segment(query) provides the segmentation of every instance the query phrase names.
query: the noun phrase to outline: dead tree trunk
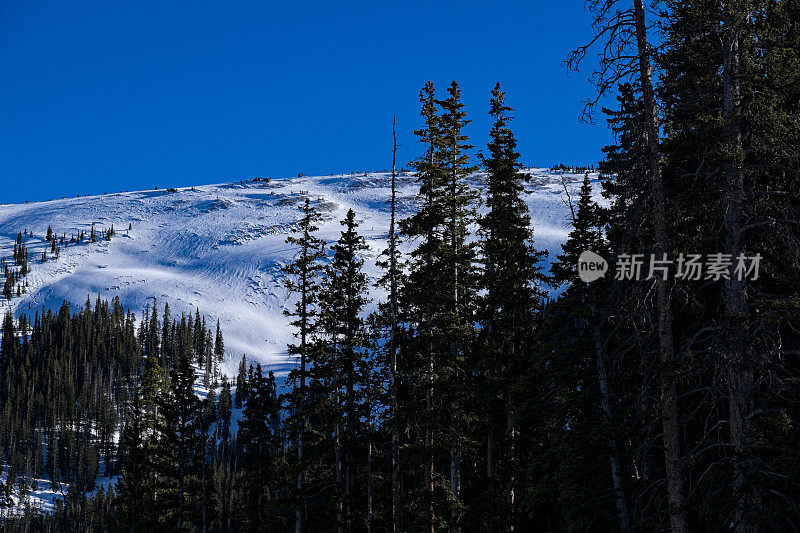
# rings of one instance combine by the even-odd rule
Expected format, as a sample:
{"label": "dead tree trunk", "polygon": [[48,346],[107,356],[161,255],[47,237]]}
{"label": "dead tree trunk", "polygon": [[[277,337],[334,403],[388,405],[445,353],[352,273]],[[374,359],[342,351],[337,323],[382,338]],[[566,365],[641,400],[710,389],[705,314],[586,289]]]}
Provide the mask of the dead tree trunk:
{"label": "dead tree trunk", "polygon": [[366,394],[366,415],[368,432],[367,441],[366,479],[367,487],[367,533],[373,533],[373,481],[372,477],[373,449],[374,422],[373,417],[373,386],[371,370],[367,377]]}
{"label": "dead tree trunk", "polygon": [[181,529],[183,524],[183,514],[184,496],[185,462],[185,458],[181,457],[181,462],[179,470],[178,504],[177,521],[178,529]]}
{"label": "dead tree trunk", "polygon": [[304,488],[304,440],[305,426],[304,399],[306,379],[307,321],[307,311],[308,307],[307,296],[308,281],[307,274],[304,270],[301,275],[301,282],[302,292],[301,296],[302,304],[301,331],[300,376],[299,396],[297,409],[300,420],[299,421],[297,449],[297,457],[299,470],[296,483],[297,495],[298,499],[295,508],[295,533],[302,533],[303,528]]}
{"label": "dead tree trunk", "polygon": [[[459,147],[457,139],[454,139],[452,149],[453,156],[451,161],[450,190],[452,204],[450,226],[450,240],[451,252],[456,259],[453,262],[452,280],[453,286],[453,312],[456,317],[460,316],[460,304],[459,299],[461,295],[459,283],[460,283],[458,254],[460,250],[457,234],[458,220],[458,211],[456,197],[458,189],[457,156]],[[457,442],[450,445],[450,490],[456,502],[460,500],[460,454]],[[453,361],[458,361],[460,346],[458,339],[451,343],[450,351]],[[457,513],[455,509],[451,513],[452,532],[457,533],[461,530],[457,523]],[[457,432],[456,423],[451,416],[451,427]]]}
{"label": "dead tree trunk", "polygon": [[366,474],[367,478],[367,533],[372,533],[373,529],[373,496],[372,473],[372,467],[373,445],[371,436],[368,441],[367,460],[367,470]]}
{"label": "dead tree trunk", "polygon": [[[344,522],[343,511],[343,503],[339,491],[342,485],[342,465],[341,426],[338,421],[335,425],[334,451],[335,463],[335,482],[337,487],[336,504],[336,525],[337,533],[343,533],[343,526]],[[335,405],[339,406],[340,402],[338,385],[337,387]]]}
{"label": "dead tree trunk", "polygon": [[391,429],[391,457],[392,471],[391,475],[392,491],[392,533],[397,533],[402,530],[400,518],[400,473],[398,396],[397,375],[397,279],[395,223],[396,209],[396,153],[397,149],[396,126],[396,117],[393,118],[392,132],[393,136],[390,227],[389,234],[389,250],[390,254],[389,269],[390,295],[390,341],[389,345],[390,355],[390,407],[392,420]]}
{"label": "dead tree trunk", "polygon": [[[435,477],[434,462],[433,410],[434,380],[434,349],[432,337],[433,332],[432,328],[433,316],[431,304],[429,301],[426,306],[425,321],[426,321],[424,330],[428,337],[428,366],[426,378],[426,445],[427,451],[426,480],[428,496],[428,529],[431,533],[435,533],[434,486]],[[434,132],[430,131],[429,166],[433,168],[436,148],[434,144]],[[432,254],[429,247],[426,256],[426,271],[430,273],[433,260]],[[428,227],[427,235],[428,243],[434,242],[433,228]],[[428,209],[432,211],[433,196],[433,189],[428,193]]]}
{"label": "dead tree trunk", "polygon": [[434,459],[433,455],[434,451],[433,422],[433,377],[434,373],[433,346],[429,344],[429,361],[426,379],[427,383],[426,394],[426,410],[427,414],[426,427],[426,444],[427,464],[425,468],[426,472],[426,481],[428,496],[428,508],[427,513],[428,529],[430,533],[435,533],[434,492]]}
{"label": "dead tree trunk", "polygon": [[[513,532],[515,523],[515,512],[516,496],[515,489],[517,465],[516,426],[514,416],[513,401],[510,393],[506,399],[507,403],[506,407],[507,425],[506,429],[509,442],[509,458],[508,456],[509,472],[507,494],[507,502],[509,513],[507,520],[507,531]],[[511,348],[511,359],[513,360],[514,345],[512,343]]]}
{"label": "dead tree trunk", "polygon": [[201,473],[202,481],[202,520],[201,533],[207,533],[207,514],[208,502],[206,486],[206,456],[205,458],[206,446],[207,444],[204,437],[203,443],[203,447],[202,468],[202,475]]}
{"label": "dead tree trunk", "polygon": [[[460,497],[461,480],[460,475],[460,459],[456,444],[452,445],[450,449],[450,485],[453,496],[457,502]],[[458,533],[461,529],[457,522],[458,518],[457,513],[454,509],[451,513],[451,531],[454,533]]]}
{"label": "dead tree trunk", "polygon": [[[661,402],[664,450],[667,479],[667,489],[671,527],[674,533],[688,533],[688,528],[685,509],[685,501],[681,463],[675,372],[673,368],[674,356],[670,290],[669,281],[663,277],[656,277],[657,306],[657,328],[659,340],[659,357],[661,365]],[[647,156],[653,207],[654,252],[659,260],[668,250],[664,193],[661,166],[659,119],[652,82],[652,69],[649,44],[647,40],[645,16],[642,0],[634,0],[634,14],[640,79],[644,103],[647,139]]]}
{"label": "dead tree trunk", "polygon": [[[747,452],[753,396],[753,372],[746,359],[748,295],[745,279],[732,274],[723,286],[723,299],[725,307],[724,354],[728,372],[729,428],[731,443],[733,450],[733,482],[734,506],[733,525],[736,532],[752,532],[758,530],[754,524],[750,524],[749,515],[756,504],[746,488],[748,469]],[[735,260],[742,251],[740,237],[742,226],[742,207],[744,192],[742,165],[743,157],[741,119],[740,39],[742,26],[745,22],[745,16],[737,7],[725,6],[730,12],[726,18],[723,28],[723,117],[725,126],[726,158],[725,167],[724,218],[726,252]]]}
{"label": "dead tree trunk", "polygon": [[621,463],[617,437],[614,425],[609,383],[607,372],[607,356],[601,334],[600,324],[598,320],[594,290],[589,295],[591,302],[591,314],[593,334],[595,346],[598,381],[601,394],[601,405],[603,413],[609,432],[608,438],[609,458],[615,503],[617,508],[620,531],[625,532],[630,531],[630,519],[624,490]]}

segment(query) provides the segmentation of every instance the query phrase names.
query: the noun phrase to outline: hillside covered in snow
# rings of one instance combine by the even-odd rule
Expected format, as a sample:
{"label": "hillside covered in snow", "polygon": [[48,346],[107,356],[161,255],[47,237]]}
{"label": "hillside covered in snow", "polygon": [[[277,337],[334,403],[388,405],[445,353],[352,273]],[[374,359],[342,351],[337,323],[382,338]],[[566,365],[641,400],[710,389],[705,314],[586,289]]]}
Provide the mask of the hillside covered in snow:
{"label": "hillside covered in snow", "polygon": [[[307,196],[316,203],[325,216],[319,235],[331,243],[339,237],[340,222],[349,208],[353,208],[370,248],[366,266],[373,279],[380,275],[374,261],[386,245],[389,220],[390,172],[366,173],[251,181],[186,188],[119,193],[13,205],[0,205],[0,256],[10,260],[18,232],[34,233],[26,242],[30,259],[26,293],[1,303],[17,315],[60,306],[63,300],[78,308],[88,299],[120,297],[122,304],[138,314],[155,300],[160,310],[168,302],[172,313],[193,313],[197,307],[210,323],[220,321],[225,338],[227,356],[224,369],[231,375],[243,353],[282,375],[287,371],[286,346],[293,336],[283,311],[291,301],[282,281],[281,268],[295,252],[285,241],[300,216],[300,207]],[[549,250],[552,261],[569,231],[569,213],[564,186],[575,192],[583,175],[531,168],[532,179],[526,193],[534,228],[536,248]],[[110,241],[86,242],[62,247],[59,258],[41,262],[42,251],[51,247],[45,240],[48,225],[58,237],[90,233],[93,224],[98,232],[114,226],[115,234]],[[400,219],[413,211],[417,187],[411,174],[400,174],[397,181]],[[482,175],[476,173],[472,182],[480,188]],[[596,196],[600,189],[593,174]],[[372,298],[381,297],[376,288]]]}

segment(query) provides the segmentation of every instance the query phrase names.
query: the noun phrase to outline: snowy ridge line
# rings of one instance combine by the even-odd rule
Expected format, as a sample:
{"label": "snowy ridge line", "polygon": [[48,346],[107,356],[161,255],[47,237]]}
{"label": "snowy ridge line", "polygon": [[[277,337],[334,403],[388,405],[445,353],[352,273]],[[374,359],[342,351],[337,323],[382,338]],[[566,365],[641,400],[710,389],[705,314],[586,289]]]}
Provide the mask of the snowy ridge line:
{"label": "snowy ridge line", "polygon": [[[227,357],[222,370],[232,376],[242,354],[282,377],[290,363],[285,350],[293,335],[283,311],[292,303],[281,281],[281,266],[290,260],[294,250],[284,241],[299,219],[302,202],[307,196],[320,206],[324,218],[318,234],[329,243],[337,239],[341,230],[339,223],[349,208],[354,209],[369,247],[365,268],[374,280],[381,274],[374,261],[387,244],[391,172],[374,172],[227,183],[170,189],[115,193],[21,204],[0,205],[0,255],[9,261],[17,234],[26,229],[36,236],[29,241],[28,293],[1,305],[17,315],[43,308],[58,308],[64,300],[79,307],[88,299],[119,297],[123,306],[139,313],[155,297],[161,310],[167,302],[173,314],[192,313],[197,308],[213,322],[219,319],[225,336]],[[563,185],[576,192],[584,174],[544,169],[525,169],[532,177],[524,196],[530,209],[536,248],[550,251],[548,262],[554,261],[569,231],[569,211]],[[39,264],[48,225],[60,237],[84,230],[88,234],[92,221],[98,231],[114,225],[116,235],[110,240],[62,247],[59,259]],[[412,173],[404,172],[397,176],[399,217],[405,217],[414,209],[417,187]],[[481,189],[485,173],[471,175],[470,182]],[[373,289],[373,301],[383,294],[379,289]],[[595,196],[599,198],[600,186],[594,186]],[[595,184],[598,174],[589,174]]]}

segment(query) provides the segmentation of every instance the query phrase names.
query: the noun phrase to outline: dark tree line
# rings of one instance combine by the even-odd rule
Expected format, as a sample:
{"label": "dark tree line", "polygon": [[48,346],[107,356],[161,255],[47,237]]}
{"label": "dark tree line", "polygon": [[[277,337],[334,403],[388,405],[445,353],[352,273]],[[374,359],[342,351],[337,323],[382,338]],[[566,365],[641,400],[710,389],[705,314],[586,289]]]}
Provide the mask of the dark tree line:
{"label": "dark tree line", "polygon": [[[798,44],[800,11],[794,2],[664,2],[655,14],[639,1],[605,0],[592,2],[602,67],[593,76],[599,95],[618,87],[618,107],[605,111],[618,142],[608,148],[600,170],[616,178],[603,184],[610,208],[577,209],[577,223],[562,261],[569,265],[589,242],[612,257],[622,253],[667,254],[674,262],[670,277],[635,282],[611,280],[585,285],[576,282],[551,309],[551,315],[572,344],[584,339],[580,352],[588,355],[582,373],[566,358],[563,367],[578,384],[586,406],[578,419],[605,421],[587,426],[586,442],[595,434],[596,454],[568,453],[570,459],[605,457],[608,484],[592,484],[552,499],[539,515],[569,528],[606,528],[722,531],[795,530],[798,519],[797,359],[799,218]],[[735,263],[740,254],[762,255],[759,277],[689,280],[674,276],[685,267],[679,259],[690,254],[727,254]],[[560,438],[575,438],[573,412],[556,419]],[[575,462],[570,475],[585,484],[591,463]],[[648,35],[657,22],[664,38],[656,46]],[[607,504],[595,507],[573,503],[602,498]],[[573,66],[587,53],[583,47],[570,56]],[[586,314],[580,321],[570,320],[580,308]],[[559,471],[548,464],[555,484]]]}
{"label": "dark tree line", "polygon": [[[4,315],[0,351],[0,443],[5,475],[0,496],[4,508],[24,500],[31,490],[46,489],[58,494],[62,500],[49,523],[80,529],[86,524],[97,524],[100,501],[105,507],[121,504],[127,481],[133,473],[131,443],[139,430],[160,437],[147,457],[148,464],[159,465],[159,480],[166,485],[171,478],[186,481],[181,465],[188,464],[194,442],[189,439],[193,429],[199,430],[217,419],[213,410],[221,402],[198,398],[195,388],[195,368],[200,369],[208,386],[218,378],[217,364],[223,357],[224,343],[218,326],[215,338],[199,314],[172,319],[166,306],[160,324],[157,311],[148,307],[141,321],[122,308],[117,298],[110,303],[98,299],[93,306],[90,300],[76,313],[65,302],[57,312],[43,310],[31,318],[24,314],[16,321],[11,314]],[[99,477],[113,477],[123,473],[117,490],[89,497]],[[145,422],[138,415],[154,415]]]}

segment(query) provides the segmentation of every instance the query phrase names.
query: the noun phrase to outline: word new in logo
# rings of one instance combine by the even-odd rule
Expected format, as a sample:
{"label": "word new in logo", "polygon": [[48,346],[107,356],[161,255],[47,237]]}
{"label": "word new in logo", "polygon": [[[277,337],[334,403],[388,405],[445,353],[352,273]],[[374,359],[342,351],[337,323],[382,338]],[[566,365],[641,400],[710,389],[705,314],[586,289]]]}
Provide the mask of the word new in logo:
{"label": "word new in logo", "polygon": [[583,251],[580,255],[578,261],[578,274],[580,279],[585,282],[591,282],[603,277],[608,270],[608,263],[603,257],[591,251]]}

